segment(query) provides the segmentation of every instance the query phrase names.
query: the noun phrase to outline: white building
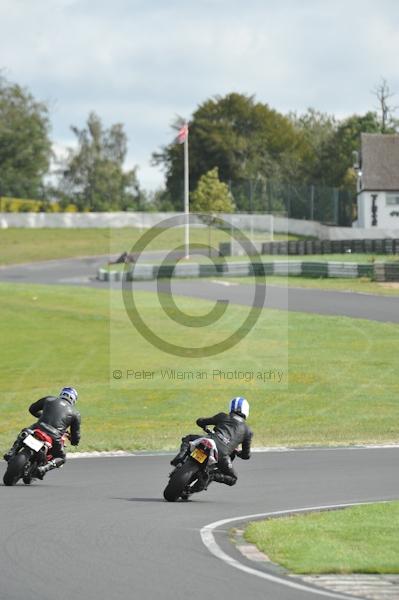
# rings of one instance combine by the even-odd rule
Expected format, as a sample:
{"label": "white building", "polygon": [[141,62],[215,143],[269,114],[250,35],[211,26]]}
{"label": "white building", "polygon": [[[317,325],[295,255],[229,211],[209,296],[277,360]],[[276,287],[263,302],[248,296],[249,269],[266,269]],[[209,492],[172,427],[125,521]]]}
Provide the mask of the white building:
{"label": "white building", "polygon": [[359,164],[355,166],[358,173],[358,184],[357,205],[358,219],[353,223],[353,227],[365,228],[374,227],[392,229],[399,229],[399,134],[369,134],[361,133],[361,147]]}

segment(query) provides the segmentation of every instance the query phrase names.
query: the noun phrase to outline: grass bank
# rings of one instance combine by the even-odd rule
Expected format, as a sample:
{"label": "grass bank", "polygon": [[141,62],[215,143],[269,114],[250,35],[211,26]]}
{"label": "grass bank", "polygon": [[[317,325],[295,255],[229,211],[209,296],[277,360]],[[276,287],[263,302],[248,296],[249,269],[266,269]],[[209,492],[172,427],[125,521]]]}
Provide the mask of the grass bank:
{"label": "grass bank", "polygon": [[299,574],[345,574],[354,573],[395,574],[399,573],[399,502],[392,502],[354,507],[341,510],[278,518],[249,524],[245,532],[245,538],[254,544],[274,562],[282,565],[290,571]]}
{"label": "grass bank", "polygon": [[[270,285],[317,289],[328,291],[354,292],[358,293],[389,296],[399,296],[399,283],[378,283],[366,277],[356,278],[311,278],[295,276],[288,277],[280,276],[267,276],[266,281]],[[253,285],[254,281],[252,277],[239,277],[235,278],[223,278],[223,280],[231,283],[243,285]]]}
{"label": "grass bank", "polygon": [[[354,319],[267,310],[261,311],[257,325],[233,350],[205,359],[186,359],[169,355],[155,348],[140,335],[130,323],[118,292],[86,288],[0,284],[1,333],[0,370],[2,393],[0,409],[0,449],[6,448],[19,429],[31,421],[26,409],[30,402],[67,384],[76,386],[80,392],[80,407],[84,420],[82,449],[175,449],[182,434],[196,429],[194,422],[197,417],[223,410],[229,398],[238,394],[247,396],[252,405],[251,424],[255,430],[255,445],[338,444],[397,441],[399,417],[399,382],[397,373],[398,325]],[[135,301],[142,316],[154,330],[172,342],[183,343],[215,339],[229,331],[248,313],[245,307],[229,305],[227,316],[219,325],[187,331],[166,316],[154,294],[138,292]],[[211,302],[177,297],[176,303],[186,314],[203,315],[214,306]],[[169,369],[210,374],[203,380],[161,378],[161,372]],[[251,372],[272,372],[279,369],[283,372],[282,385],[273,376],[264,381],[249,377]],[[249,374],[236,380],[212,378],[213,370]],[[155,372],[155,377],[149,381],[128,376],[128,370]],[[122,372],[122,379],[112,379],[115,368]]]}
{"label": "grass bank", "polygon": [[[109,253],[114,254],[129,251],[146,230],[125,227],[118,229],[89,228],[73,229],[58,228],[50,229],[24,229],[18,228],[0,229],[0,265],[4,265],[71,257],[100,255]],[[160,230],[161,234],[153,240],[147,249],[158,250],[173,248],[183,243],[183,230],[175,228],[167,230]],[[191,244],[197,243],[208,244],[209,238],[208,230],[204,228],[192,228],[190,232]],[[212,233],[212,245],[217,247],[219,243],[230,239],[229,233],[215,229]],[[275,240],[300,239],[296,236],[277,234]]]}

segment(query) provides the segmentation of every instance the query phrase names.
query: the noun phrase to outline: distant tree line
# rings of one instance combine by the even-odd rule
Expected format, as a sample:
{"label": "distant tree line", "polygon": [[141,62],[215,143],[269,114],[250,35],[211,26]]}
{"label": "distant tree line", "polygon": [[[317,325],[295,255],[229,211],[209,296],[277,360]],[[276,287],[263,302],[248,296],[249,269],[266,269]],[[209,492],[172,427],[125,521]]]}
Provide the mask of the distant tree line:
{"label": "distant tree line", "polygon": [[[218,166],[220,180],[226,183],[234,190],[238,190],[249,182],[270,181],[275,185],[284,182],[300,186],[309,185],[334,188],[354,193],[356,185],[356,175],[352,167],[353,159],[352,152],[359,149],[361,133],[395,133],[399,124],[386,102],[391,94],[385,81],[374,91],[380,103],[380,110],[370,111],[363,115],[354,115],[341,120],[311,108],[302,114],[293,113],[284,115],[259,102],[252,97],[234,93],[209,99],[199,106],[190,120],[190,187],[194,192],[202,175]],[[166,175],[166,189],[163,199],[176,209],[182,207],[182,191],[183,171],[182,148],[178,145],[171,143],[153,154],[153,163],[164,168]],[[248,209],[247,195],[234,194],[237,210]]]}
{"label": "distant tree line", "polygon": [[[394,116],[395,108],[388,103],[393,95],[386,81],[382,80],[372,91],[378,102],[378,108],[363,115],[352,115],[342,120],[312,108],[301,114],[293,113],[284,115],[251,96],[233,93],[208,99],[198,106],[189,123],[190,173],[190,189],[193,206],[200,210],[218,211],[222,208],[227,211],[248,209],[247,195],[233,192],[260,183],[278,185],[284,182],[299,186],[328,186],[354,194],[356,177],[352,167],[352,152],[360,147],[360,133],[392,133],[398,131],[398,122]],[[47,210],[55,199],[62,209],[71,204],[79,211],[132,210],[181,210],[183,205],[183,147],[173,142],[153,153],[152,162],[165,170],[165,188],[151,194],[140,188],[136,169],[125,169],[128,140],[122,124],[117,123],[105,128],[99,116],[91,112],[83,128],[71,126],[77,144],[58,165],[56,172],[49,178],[50,166],[53,159],[49,108],[46,103],[37,101],[27,89],[0,77],[0,197],[6,196],[41,200],[43,210]],[[181,126],[181,122],[175,122],[175,130]]]}

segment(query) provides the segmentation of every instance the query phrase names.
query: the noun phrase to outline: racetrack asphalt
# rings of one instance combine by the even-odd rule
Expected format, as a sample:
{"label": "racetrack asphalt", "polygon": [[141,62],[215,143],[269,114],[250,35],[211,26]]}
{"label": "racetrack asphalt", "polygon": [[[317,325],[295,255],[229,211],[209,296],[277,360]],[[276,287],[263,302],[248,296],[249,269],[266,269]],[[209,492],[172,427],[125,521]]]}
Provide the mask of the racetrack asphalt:
{"label": "racetrack asphalt", "polygon": [[[98,458],[70,460],[62,470],[48,473],[44,481],[29,486],[1,487],[1,530],[0,561],[2,572],[0,595],[1,600],[81,600],[175,599],[283,600],[320,599],[325,596],[293,589],[246,574],[215,558],[201,542],[200,531],[203,526],[220,519],[277,510],[346,503],[399,498],[399,483],[396,477],[399,449],[318,449],[254,454],[250,461],[237,464],[240,479],[234,488],[213,483],[207,491],[197,495],[189,502],[165,503],[161,497],[170,469],[168,456],[141,456],[118,458]],[[230,545],[227,531],[218,537],[218,542],[224,550],[242,562],[246,560]],[[6,465],[1,463],[1,475]]]}
{"label": "racetrack asphalt", "polygon": [[[1,487],[0,548],[1,579],[0,584],[0,600],[120,600],[128,598],[144,600],[200,599],[237,600],[299,600],[325,598],[325,595],[305,592],[261,579],[235,569],[213,556],[202,543],[200,531],[204,526],[219,520],[251,514],[345,503],[397,499],[399,495],[397,472],[399,449],[318,449],[254,454],[251,461],[238,464],[239,480],[233,488],[212,483],[207,492],[194,496],[191,502],[170,504],[163,501],[162,494],[170,469],[168,456],[141,456],[117,458],[83,458],[68,461],[64,469],[47,474],[45,480],[29,486]],[[265,307],[365,318],[381,321],[399,322],[399,298],[268,286]],[[0,268],[0,281],[91,286],[107,289],[107,284],[95,280],[96,269],[104,263],[104,257],[80,258]],[[252,300],[245,285],[227,286],[212,281],[176,280],[172,284],[173,293],[209,299],[224,299],[247,306]],[[222,549],[241,562],[247,561],[231,544],[227,532],[218,533],[217,540]],[[157,282],[134,283],[134,288],[155,291]],[[5,469],[5,463],[0,463],[0,475]]]}
{"label": "racetrack asphalt", "polygon": [[[391,297],[375,295],[280,286],[266,284],[266,300],[260,307],[329,315],[340,315],[356,318],[361,318],[384,322],[399,323],[399,297]],[[108,257],[102,256],[48,261],[14,266],[0,267],[0,281],[19,283],[29,283],[90,286],[105,289],[110,285],[116,289],[122,285],[118,282],[114,283],[101,282],[96,279],[97,269],[105,263]],[[223,280],[189,280],[173,279],[172,284],[173,294],[212,300],[225,300],[234,304],[253,305],[253,285],[223,285]],[[133,290],[157,291],[157,281],[133,282]],[[159,281],[160,290],[167,290],[167,282]],[[157,258],[162,257],[163,252],[155,252],[147,255]]]}

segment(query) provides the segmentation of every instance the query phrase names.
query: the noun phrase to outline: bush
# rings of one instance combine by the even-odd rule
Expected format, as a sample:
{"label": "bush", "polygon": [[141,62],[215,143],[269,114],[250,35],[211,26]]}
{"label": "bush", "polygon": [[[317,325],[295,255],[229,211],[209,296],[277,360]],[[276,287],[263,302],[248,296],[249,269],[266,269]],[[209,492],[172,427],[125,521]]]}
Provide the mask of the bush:
{"label": "bush", "polygon": [[41,207],[41,201],[25,199],[11,198],[2,197],[0,200],[0,206],[1,212],[10,212],[14,213],[19,212],[39,212]]}

